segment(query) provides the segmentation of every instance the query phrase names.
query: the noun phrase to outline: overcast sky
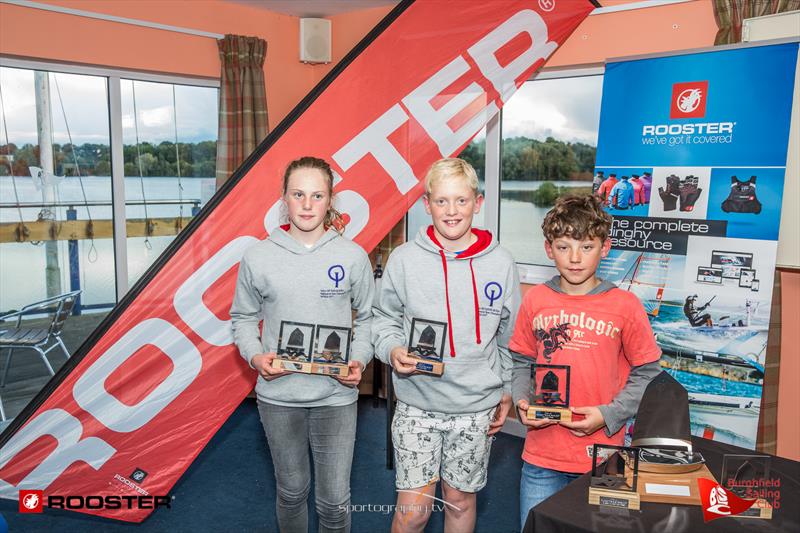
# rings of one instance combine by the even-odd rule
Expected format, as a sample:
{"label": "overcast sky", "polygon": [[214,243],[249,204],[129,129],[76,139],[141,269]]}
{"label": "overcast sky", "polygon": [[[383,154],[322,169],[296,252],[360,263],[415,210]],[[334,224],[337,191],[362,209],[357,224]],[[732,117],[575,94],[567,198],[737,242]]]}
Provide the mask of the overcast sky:
{"label": "overcast sky", "polygon": [[574,142],[581,142],[596,146],[599,123],[602,82],[602,76],[588,76],[576,78],[566,78],[526,82],[509,101],[503,109],[502,134],[505,138],[522,136],[543,141],[549,136],[563,141]]}
{"label": "overcast sky", "polygon": [[[549,136],[565,141],[586,143],[596,147],[602,84],[602,76],[543,80],[525,83],[503,109],[503,137],[523,136],[543,141]],[[51,73],[50,78],[54,133],[54,141],[61,144],[69,142],[56,85],[60,88],[71,133],[76,145],[88,142],[109,144],[106,78],[91,76]],[[36,116],[32,70],[0,68],[0,82],[10,141],[19,145],[27,143],[36,144]],[[178,142],[195,142],[217,138],[217,89],[176,86]],[[146,82],[135,82],[139,140],[154,143],[175,139],[172,85]],[[124,144],[134,144],[136,139],[132,93],[134,82],[122,79],[122,116]],[[5,144],[5,132],[0,128],[0,144]]]}
{"label": "overcast sky", "polygon": [[[177,108],[178,142],[193,142],[217,139],[217,105],[218,91],[212,88],[176,86],[175,96],[176,106],[173,106],[172,85],[137,81],[135,87],[139,140],[154,143],[175,139],[175,108]],[[79,145],[87,142],[109,144],[108,108],[105,77],[50,73],[51,106],[53,118],[54,142],[61,144],[69,142],[59,98],[59,88],[73,141]],[[37,144],[35,96],[33,70],[0,68],[0,85],[9,140],[18,145],[28,143]],[[121,80],[123,137],[125,144],[133,144],[136,138],[132,96],[134,81]],[[5,144],[5,130],[0,127],[0,144]],[[5,126],[2,114],[0,114],[0,126]]]}

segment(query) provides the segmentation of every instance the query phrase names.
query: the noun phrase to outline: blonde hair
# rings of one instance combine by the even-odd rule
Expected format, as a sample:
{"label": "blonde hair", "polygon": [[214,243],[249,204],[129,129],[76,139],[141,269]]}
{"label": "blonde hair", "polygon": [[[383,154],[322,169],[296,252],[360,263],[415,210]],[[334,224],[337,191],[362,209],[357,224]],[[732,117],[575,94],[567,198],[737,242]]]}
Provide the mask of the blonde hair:
{"label": "blonde hair", "polygon": [[315,169],[320,170],[327,179],[328,190],[330,198],[330,205],[326,213],[323,224],[326,229],[332,226],[340,235],[343,231],[345,226],[344,217],[333,207],[334,201],[333,186],[334,178],[332,170],[330,166],[325,160],[310,156],[305,156],[291,162],[287,167],[283,176],[282,193],[284,196],[287,190],[289,178],[292,172],[299,169]]}
{"label": "blonde hair", "polygon": [[612,224],[612,216],[604,210],[601,199],[594,195],[570,195],[558,198],[554,206],[547,214],[542,224],[543,233],[548,242],[552,243],[557,238],[566,237],[578,240],[599,238],[603,242],[609,237]]}
{"label": "blonde hair", "polygon": [[432,164],[425,177],[425,186],[426,194],[429,196],[434,185],[445,179],[456,178],[464,180],[477,196],[479,192],[478,188],[479,184],[477,173],[473,167],[469,163],[462,159],[458,158],[446,158],[439,160]]}

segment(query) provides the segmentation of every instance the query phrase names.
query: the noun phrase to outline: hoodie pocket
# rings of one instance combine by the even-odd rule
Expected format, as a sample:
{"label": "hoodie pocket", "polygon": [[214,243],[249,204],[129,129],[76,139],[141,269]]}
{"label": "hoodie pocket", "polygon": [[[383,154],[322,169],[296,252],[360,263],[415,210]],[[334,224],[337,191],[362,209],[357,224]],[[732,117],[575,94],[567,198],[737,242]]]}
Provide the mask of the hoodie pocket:
{"label": "hoodie pocket", "polygon": [[473,401],[484,398],[502,387],[502,381],[485,360],[477,360],[479,361],[446,362],[444,373],[452,387],[458,390],[457,394],[469,398]]}
{"label": "hoodie pocket", "polygon": [[489,381],[493,388],[502,388],[503,384],[502,378],[495,371],[489,364],[486,360],[481,360],[476,363],[482,368],[483,373],[486,375],[486,379]]}

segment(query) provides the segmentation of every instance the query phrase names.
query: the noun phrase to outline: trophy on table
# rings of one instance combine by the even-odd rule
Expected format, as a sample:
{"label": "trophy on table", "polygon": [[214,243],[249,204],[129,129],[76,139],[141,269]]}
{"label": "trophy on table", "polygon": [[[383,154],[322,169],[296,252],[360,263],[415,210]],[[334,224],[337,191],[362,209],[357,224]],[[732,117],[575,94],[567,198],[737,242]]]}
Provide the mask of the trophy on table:
{"label": "trophy on table", "polygon": [[288,321],[281,321],[278,340],[277,357],[273,360],[272,367],[288,371],[311,373],[311,346],[313,339],[314,325],[310,324]]}
{"label": "trophy on table", "polygon": [[639,405],[633,430],[631,445],[640,449],[639,456],[639,485],[637,489],[642,501],[683,505],[702,505],[697,480],[701,478],[714,479],[701,453],[693,449],[689,411],[689,392],[667,372],[661,371],[646,387]]}
{"label": "trophy on table", "polygon": [[350,350],[352,338],[352,329],[345,327],[317,325],[316,332],[316,347],[312,355],[312,365],[311,372],[321,374],[345,377],[349,374]]}
{"label": "trophy on table", "polygon": [[637,491],[639,464],[639,452],[637,448],[609,445],[593,444],[593,463],[590,482],[589,499],[590,504],[638,510],[640,506],[640,496]]}
{"label": "trophy on table", "polygon": [[563,365],[534,364],[531,371],[531,387],[533,393],[527,413],[527,419],[546,420],[544,419],[572,422],[572,413],[569,408],[570,384],[570,366]]}
{"label": "trophy on table", "polygon": [[724,454],[722,464],[721,485],[727,490],[741,498],[746,499],[756,498],[756,502],[744,512],[737,514],[738,518],[751,518],[772,519],[773,509],[770,499],[774,504],[779,489],[770,475],[771,457],[767,455],[749,454]]}
{"label": "trophy on table", "polygon": [[414,318],[411,325],[410,341],[408,345],[408,356],[416,361],[416,371],[437,375],[442,375],[444,368],[443,357],[447,327],[447,323]]}

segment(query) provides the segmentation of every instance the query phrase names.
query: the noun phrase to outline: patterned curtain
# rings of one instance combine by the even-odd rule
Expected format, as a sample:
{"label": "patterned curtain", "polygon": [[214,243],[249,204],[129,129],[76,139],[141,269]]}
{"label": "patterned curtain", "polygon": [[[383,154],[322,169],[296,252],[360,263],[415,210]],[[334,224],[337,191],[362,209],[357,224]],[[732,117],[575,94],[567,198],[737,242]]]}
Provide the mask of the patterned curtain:
{"label": "patterned curtain", "polygon": [[226,35],[224,39],[217,40],[221,63],[221,86],[219,98],[219,133],[217,145],[216,176],[217,189],[221,186],[267,135],[268,123],[263,65],[265,58],[267,43],[260,38],[232,35]]}
{"label": "patterned curtain", "polygon": [[714,0],[713,4],[715,18],[719,29],[715,39],[715,45],[733,44],[742,41],[742,23],[744,19],[792,11],[800,9],[800,0]]}

